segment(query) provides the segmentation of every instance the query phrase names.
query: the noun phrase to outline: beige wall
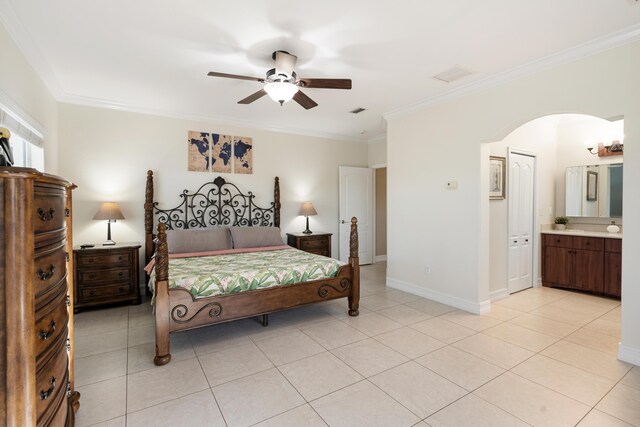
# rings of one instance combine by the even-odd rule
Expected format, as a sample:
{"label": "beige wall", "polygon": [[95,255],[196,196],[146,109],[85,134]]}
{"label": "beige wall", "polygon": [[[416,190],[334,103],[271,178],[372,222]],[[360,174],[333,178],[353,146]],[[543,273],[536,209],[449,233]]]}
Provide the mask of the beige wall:
{"label": "beige wall", "polygon": [[386,137],[382,139],[378,139],[369,143],[368,146],[368,167],[386,165],[387,161],[387,144]]}
{"label": "beige wall", "polygon": [[106,223],[91,220],[101,201],[118,201],[126,219],[112,225],[113,238],[117,241],[144,241],[143,208],[146,172],[149,168],[155,172],[156,200],[166,207],[178,205],[178,195],[184,189],[194,189],[217,175],[201,172],[187,172],[187,131],[192,130],[211,131],[234,135],[251,136],[254,143],[254,175],[225,174],[224,177],[245,190],[253,190],[258,202],[266,204],[272,201],[274,176],[280,176],[282,212],[281,226],[283,233],[304,231],[304,218],[297,215],[301,202],[311,200],[319,214],[310,218],[310,229],[334,233],[332,249],[334,256],[338,255],[338,165],[367,166],[367,144],[332,140],[169,118],[89,107],[60,104],[60,136],[61,146],[60,173],[78,185],[74,195],[74,243],[101,242],[106,238]]}
{"label": "beige wall", "polygon": [[0,102],[27,122],[31,126],[44,135],[45,171],[52,173],[58,173],[58,105],[53,96],[27,61],[3,26],[0,23]]}
{"label": "beige wall", "polygon": [[[522,124],[545,115],[567,112],[582,113],[604,118],[625,117],[624,217],[627,218],[623,243],[622,332],[621,358],[640,362],[640,289],[640,264],[635,261],[640,251],[640,221],[630,222],[629,218],[640,218],[640,200],[637,196],[637,186],[628,184],[640,182],[640,83],[640,43],[632,43],[462,97],[401,115],[388,116],[388,236],[388,283],[392,286],[430,297],[471,311],[480,312],[489,309],[489,287],[490,209],[488,197],[488,162],[489,146],[481,142],[498,141]],[[458,180],[458,191],[446,190],[448,180]],[[431,273],[426,273],[425,264],[431,265]],[[413,201],[410,209],[406,208],[407,199]]]}
{"label": "beige wall", "polygon": [[375,200],[376,232],[375,256],[382,256],[387,254],[387,182],[387,168],[379,168],[374,170],[375,174]]}

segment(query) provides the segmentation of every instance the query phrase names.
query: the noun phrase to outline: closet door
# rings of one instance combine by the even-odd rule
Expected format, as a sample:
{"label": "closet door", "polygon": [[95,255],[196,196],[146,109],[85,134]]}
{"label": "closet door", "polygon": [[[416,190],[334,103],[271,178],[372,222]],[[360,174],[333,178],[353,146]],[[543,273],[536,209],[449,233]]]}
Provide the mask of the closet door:
{"label": "closet door", "polygon": [[509,293],[517,292],[533,286],[533,240],[534,218],[534,193],[535,171],[535,157],[515,153],[511,153],[509,161],[508,204],[509,208],[508,241],[508,285]]}

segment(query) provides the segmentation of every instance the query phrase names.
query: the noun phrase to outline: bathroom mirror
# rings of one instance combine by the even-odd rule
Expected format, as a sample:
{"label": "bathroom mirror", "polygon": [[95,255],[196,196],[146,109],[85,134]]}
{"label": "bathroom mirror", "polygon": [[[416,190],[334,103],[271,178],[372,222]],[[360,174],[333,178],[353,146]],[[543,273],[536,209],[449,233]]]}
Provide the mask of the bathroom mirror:
{"label": "bathroom mirror", "polygon": [[608,164],[566,167],[566,204],[565,208],[566,216],[575,217],[595,217],[622,218],[622,186],[623,166],[622,162],[613,164]]}

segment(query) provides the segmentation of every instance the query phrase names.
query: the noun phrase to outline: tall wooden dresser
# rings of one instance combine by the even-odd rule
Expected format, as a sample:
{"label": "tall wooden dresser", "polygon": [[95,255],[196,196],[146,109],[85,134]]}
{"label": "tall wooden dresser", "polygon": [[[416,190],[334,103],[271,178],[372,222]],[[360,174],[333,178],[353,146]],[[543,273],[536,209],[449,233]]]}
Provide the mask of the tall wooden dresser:
{"label": "tall wooden dresser", "polygon": [[75,186],[62,178],[41,173],[33,169],[0,167],[0,216],[2,227],[0,234],[0,344],[0,425],[15,426],[74,426],[74,412],[79,406],[79,394],[73,389],[73,312],[72,275],[67,273],[72,270],[71,193]]}

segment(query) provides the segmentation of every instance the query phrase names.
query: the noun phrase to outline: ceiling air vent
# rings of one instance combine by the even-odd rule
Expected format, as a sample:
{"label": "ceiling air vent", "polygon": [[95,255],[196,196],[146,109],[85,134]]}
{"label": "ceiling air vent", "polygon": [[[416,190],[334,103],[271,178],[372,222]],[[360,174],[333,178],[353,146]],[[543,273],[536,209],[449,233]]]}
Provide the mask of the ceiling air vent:
{"label": "ceiling air vent", "polygon": [[354,114],[358,114],[366,110],[365,108],[359,107],[355,109],[350,111],[350,113]]}
{"label": "ceiling air vent", "polygon": [[457,66],[451,68],[444,71],[433,76],[433,78],[444,82],[449,83],[467,76],[474,74],[470,71]]}

